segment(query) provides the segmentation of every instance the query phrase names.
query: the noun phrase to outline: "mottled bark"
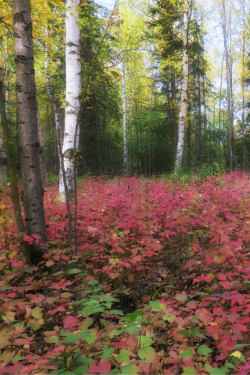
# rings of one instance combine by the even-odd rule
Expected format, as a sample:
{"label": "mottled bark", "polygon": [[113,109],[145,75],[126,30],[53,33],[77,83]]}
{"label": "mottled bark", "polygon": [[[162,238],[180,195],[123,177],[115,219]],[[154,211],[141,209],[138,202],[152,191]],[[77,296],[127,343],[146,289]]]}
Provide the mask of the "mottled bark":
{"label": "mottled bark", "polygon": [[175,167],[175,176],[177,179],[179,172],[180,167],[181,169],[184,149],[185,128],[186,110],[187,99],[188,77],[188,40],[189,18],[189,1],[185,0],[184,6],[183,25],[183,76],[181,94],[181,100],[179,116],[178,135],[178,139],[176,156]]}
{"label": "mottled bark", "polygon": [[40,236],[39,244],[34,244],[31,248],[31,259],[32,263],[38,263],[43,259],[42,256],[47,248],[47,240],[45,218],[43,203],[43,191],[39,161],[39,145],[37,123],[37,110],[36,91],[34,69],[34,61],[30,4],[30,0],[13,0],[13,25],[14,33],[15,55],[16,79],[16,91],[18,107],[19,132],[20,138],[21,160],[23,196],[26,228],[29,234],[36,234]]}
{"label": "mottled bark", "polygon": [[[63,162],[66,176],[66,180],[68,191],[69,199],[73,201],[75,192],[74,179],[74,156],[75,148],[79,143],[79,133],[80,129],[77,130],[78,117],[80,106],[81,76],[81,61],[80,52],[81,48],[80,39],[80,29],[78,24],[79,16],[79,10],[80,0],[66,0],[66,51],[65,55],[66,63],[66,93],[65,116],[65,126],[62,153],[64,158]],[[60,179],[59,192],[62,200],[66,201],[65,192],[65,187],[63,181]],[[76,146],[75,143],[75,134],[76,136]]]}

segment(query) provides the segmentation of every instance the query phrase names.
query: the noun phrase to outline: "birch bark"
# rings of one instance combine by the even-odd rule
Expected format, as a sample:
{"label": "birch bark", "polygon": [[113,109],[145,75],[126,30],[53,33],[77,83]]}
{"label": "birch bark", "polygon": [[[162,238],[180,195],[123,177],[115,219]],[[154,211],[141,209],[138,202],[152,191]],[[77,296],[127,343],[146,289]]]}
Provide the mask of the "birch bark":
{"label": "birch bark", "polygon": [[233,170],[233,160],[232,139],[231,118],[231,97],[230,70],[229,56],[228,47],[228,40],[227,21],[225,1],[226,0],[222,0],[221,15],[223,32],[226,63],[226,67],[227,89],[227,108],[228,126],[228,130],[229,152],[229,162],[230,172],[234,171]]}
{"label": "birch bark", "polygon": [[[63,145],[62,151],[64,159],[63,160],[69,197],[70,201],[74,199],[75,188],[74,185],[74,143],[80,106],[81,76],[81,66],[80,53],[81,49],[80,40],[80,29],[78,24],[79,16],[79,10],[80,0],[66,0],[66,93],[65,116],[65,125]],[[61,199],[65,201],[65,189],[63,179],[60,179],[59,188]],[[78,130],[76,140],[76,146],[79,145],[79,128]]]}
{"label": "birch bark", "polygon": [[18,114],[21,155],[22,180],[23,194],[23,201],[25,216],[26,229],[28,234],[36,234],[40,236],[40,244],[31,246],[31,261],[35,264],[43,260],[42,256],[47,248],[47,241],[45,219],[43,203],[43,190],[39,162],[39,145],[37,123],[37,112],[36,91],[34,69],[34,62],[30,0],[13,0],[13,24],[14,34],[15,56],[16,80],[16,91],[18,107]]}
{"label": "birch bark", "polygon": [[[128,136],[127,115],[127,104],[126,83],[126,78],[125,71],[124,56],[122,46],[121,44],[120,50],[121,64],[122,84],[122,88],[123,108],[123,145],[124,161],[124,165],[123,167],[124,171],[124,175],[128,175],[128,165],[129,167],[128,158]],[[122,43],[121,33],[119,23],[118,25],[118,32],[120,43]]]}
{"label": "birch bark", "polygon": [[188,60],[188,40],[189,18],[189,1],[185,0],[184,4],[183,25],[183,77],[181,93],[181,102],[179,116],[178,135],[178,139],[176,155],[175,168],[175,177],[177,178],[179,173],[179,169],[181,168],[184,149],[185,128],[186,110],[187,99],[188,77],[188,67],[189,69]]}

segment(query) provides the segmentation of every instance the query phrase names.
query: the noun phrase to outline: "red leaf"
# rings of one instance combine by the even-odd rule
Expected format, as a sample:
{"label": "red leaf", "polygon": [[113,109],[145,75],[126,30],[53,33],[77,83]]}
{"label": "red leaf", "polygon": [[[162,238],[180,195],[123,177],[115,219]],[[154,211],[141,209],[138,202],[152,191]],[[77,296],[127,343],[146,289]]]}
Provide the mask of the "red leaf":
{"label": "red leaf", "polygon": [[72,316],[68,316],[63,320],[63,324],[65,328],[70,329],[74,329],[75,327],[78,323],[78,319]]}
{"label": "red leaf", "polygon": [[9,366],[4,368],[0,368],[0,373],[3,374],[21,374],[23,369],[24,369],[24,366],[20,363],[16,363],[12,366]]}
{"label": "red leaf", "polygon": [[53,352],[57,353],[59,351],[63,351],[64,350],[66,346],[65,345],[61,345],[57,347],[52,350]]}
{"label": "red leaf", "polygon": [[33,243],[33,238],[28,235],[25,235],[23,238],[23,240],[29,243]]}
{"label": "red leaf", "polygon": [[102,363],[96,366],[90,367],[88,371],[89,374],[99,373],[100,374],[105,374],[109,373],[109,372],[111,368],[111,363]]}
{"label": "red leaf", "polygon": [[15,298],[13,297],[18,297],[18,295],[14,292],[12,293],[10,293],[6,296],[8,297]]}
{"label": "red leaf", "polygon": [[36,234],[32,234],[31,236],[35,239],[38,240],[42,239],[40,238],[42,237]]}
{"label": "red leaf", "polygon": [[13,343],[13,345],[27,345],[27,344],[29,345],[30,343],[31,342],[26,339],[22,338],[18,339],[16,339]]}

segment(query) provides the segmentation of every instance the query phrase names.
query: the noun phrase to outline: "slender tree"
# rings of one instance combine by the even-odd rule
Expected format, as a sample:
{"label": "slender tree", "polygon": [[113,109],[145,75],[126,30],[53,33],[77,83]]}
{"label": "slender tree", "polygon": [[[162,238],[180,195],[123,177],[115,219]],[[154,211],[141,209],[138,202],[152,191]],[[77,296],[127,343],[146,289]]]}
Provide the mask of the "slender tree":
{"label": "slender tree", "polygon": [[45,218],[43,202],[43,191],[39,161],[39,151],[40,147],[38,138],[37,115],[36,84],[35,86],[34,62],[31,14],[30,0],[13,0],[13,23],[15,51],[16,85],[16,91],[18,107],[19,132],[20,138],[22,178],[23,201],[27,234],[35,234],[40,237],[39,244],[35,244],[30,247],[31,251],[31,259],[32,263],[37,263],[42,260],[42,256],[47,247],[47,242]]}
{"label": "slender tree", "polygon": [[222,0],[221,7],[221,15],[223,34],[224,39],[224,43],[226,62],[226,66],[227,88],[227,108],[228,126],[228,130],[229,152],[229,162],[230,172],[234,171],[233,170],[233,158],[232,137],[231,116],[231,94],[230,73],[230,59],[229,55],[228,38],[228,21],[227,17],[226,10],[225,0]]}
{"label": "slender tree", "polygon": [[[65,124],[63,146],[62,151],[64,159],[64,165],[69,197],[70,201],[74,199],[75,190],[74,183],[74,151],[75,133],[76,135],[76,149],[78,149],[79,143],[79,132],[81,128],[77,127],[80,104],[81,78],[81,65],[80,54],[81,46],[80,41],[79,14],[79,10],[80,0],[67,0],[66,3],[66,93],[65,116]],[[62,177],[59,186],[59,192],[62,200],[65,200],[65,189]]]}
{"label": "slender tree", "polygon": [[187,100],[188,78],[188,41],[189,19],[190,16],[189,11],[189,0],[185,0],[184,4],[183,21],[183,76],[181,94],[181,100],[179,116],[178,135],[178,139],[176,156],[175,167],[175,177],[178,177],[179,168],[182,166],[182,161],[184,148],[185,128],[186,110]]}
{"label": "slender tree", "polygon": [[[3,127],[2,122],[3,120],[0,113],[0,187],[6,186],[6,182],[7,164],[6,153],[4,145],[3,132]],[[3,31],[3,27],[1,27],[0,30],[0,81],[2,82],[4,81],[5,71],[4,61],[3,40],[3,36],[1,33]]]}
{"label": "slender tree", "polygon": [[122,22],[120,18],[120,12],[119,14],[120,9],[119,4],[120,6],[120,1],[118,0],[117,3],[117,26],[120,45],[120,60],[121,64],[122,86],[122,91],[123,113],[123,169],[124,175],[128,174],[129,165],[128,156],[128,133],[127,112],[127,102],[126,83],[126,79],[125,66],[123,49],[122,38],[121,32],[120,25]]}

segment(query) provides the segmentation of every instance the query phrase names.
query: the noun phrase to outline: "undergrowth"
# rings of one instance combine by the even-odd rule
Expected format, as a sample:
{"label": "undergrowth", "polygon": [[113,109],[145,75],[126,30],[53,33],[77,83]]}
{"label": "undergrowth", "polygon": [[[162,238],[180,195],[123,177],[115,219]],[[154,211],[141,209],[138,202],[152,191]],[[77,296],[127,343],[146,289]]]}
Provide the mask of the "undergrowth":
{"label": "undergrowth", "polygon": [[[146,374],[248,374],[250,369],[249,329],[250,325],[250,189],[248,176],[241,174],[213,175],[176,182],[162,179],[146,180],[133,178],[109,180],[89,178],[79,182],[78,203],[78,254],[68,247],[67,211],[65,206],[57,200],[57,186],[53,186],[45,192],[45,208],[50,251],[39,266],[28,267],[23,264],[19,244],[19,238],[14,220],[9,189],[2,191],[0,199],[0,245],[1,251],[0,262],[0,349],[0,373],[43,374]],[[26,236],[28,241],[36,240],[31,236]]]}

